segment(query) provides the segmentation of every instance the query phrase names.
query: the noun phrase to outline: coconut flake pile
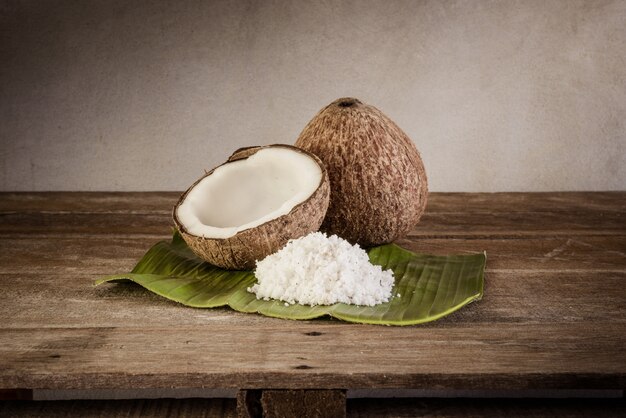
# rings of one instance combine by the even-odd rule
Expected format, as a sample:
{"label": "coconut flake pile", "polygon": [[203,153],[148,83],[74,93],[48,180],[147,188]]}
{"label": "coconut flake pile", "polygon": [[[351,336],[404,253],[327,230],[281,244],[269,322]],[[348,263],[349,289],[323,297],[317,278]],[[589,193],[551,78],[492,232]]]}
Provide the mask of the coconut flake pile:
{"label": "coconut flake pile", "polygon": [[328,237],[325,233],[315,232],[304,237],[289,241],[287,245],[277,252],[256,263],[255,273],[258,283],[246,290],[255,293],[258,299],[278,299],[290,304],[297,303],[305,305],[329,305],[339,302],[358,305],[372,306],[389,301],[394,281],[392,270],[383,271],[381,267],[370,263],[367,253],[357,245],[352,245],[347,241],[335,235]]}

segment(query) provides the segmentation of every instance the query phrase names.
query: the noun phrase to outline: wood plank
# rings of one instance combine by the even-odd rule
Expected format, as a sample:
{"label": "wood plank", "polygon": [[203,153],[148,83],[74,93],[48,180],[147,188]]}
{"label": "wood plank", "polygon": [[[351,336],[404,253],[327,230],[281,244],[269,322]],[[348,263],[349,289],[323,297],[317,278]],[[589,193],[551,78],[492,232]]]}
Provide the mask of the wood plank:
{"label": "wood plank", "polygon": [[244,413],[240,413],[240,417],[260,418],[281,417],[299,417],[322,418],[344,418],[346,415],[346,395],[344,390],[262,390],[260,402],[263,414],[255,416]]}
{"label": "wood plank", "polygon": [[39,239],[35,238],[9,238],[0,240],[0,272],[16,274],[39,273],[45,274],[66,273],[75,273],[94,278],[102,275],[113,274],[130,271],[134,266],[149,249],[160,240],[171,240],[170,234],[159,237],[154,236],[132,237],[91,236],[87,237],[71,237],[57,236]]}
{"label": "wood plank", "polygon": [[536,418],[555,417],[568,418],[599,417],[617,418],[626,416],[626,405],[622,399],[609,400],[605,399],[370,399],[348,400],[348,417],[357,418],[410,418],[414,417],[433,418],[463,418],[470,417],[493,418]]}
{"label": "wood plank", "polygon": [[[3,291],[0,295],[0,317],[10,318],[6,326],[39,326],[45,317],[48,326],[105,326],[109,323],[118,326],[141,326],[143,322],[131,320],[160,309],[166,310],[173,322],[194,323],[198,321],[258,320],[256,315],[231,314],[227,308],[211,311],[190,309],[165,300],[134,285],[106,285],[95,289],[91,286],[94,280],[103,275],[129,271],[143,254],[156,240],[152,238],[114,238],[88,237],[81,240],[55,237],[42,240],[20,238],[0,241],[0,281]],[[623,244],[622,236],[606,238],[526,240],[470,240],[450,239],[410,241],[406,240],[400,243],[413,250],[443,254],[487,249],[488,256],[485,298],[478,304],[470,306],[436,324],[441,325],[453,321],[483,322],[558,321],[572,322],[608,318],[618,321],[624,319],[625,294],[622,290],[626,263],[624,253],[616,250]],[[580,291],[587,288],[593,283],[594,292]],[[114,307],[108,315],[102,316],[107,307]],[[158,316],[148,315],[158,321]]]}
{"label": "wood plank", "polygon": [[608,212],[585,216],[571,212],[506,212],[502,213],[486,212],[473,212],[470,207],[466,213],[445,213],[431,212],[424,214],[420,222],[407,236],[417,239],[428,237],[532,237],[603,235],[625,234],[626,230],[626,219],[622,212]]}
{"label": "wood plank", "polygon": [[261,404],[261,396],[263,392],[262,390],[252,390],[244,389],[237,392],[236,398],[237,404],[236,409],[238,418],[263,418],[263,407]]}
{"label": "wood plank", "polygon": [[[624,216],[626,209],[626,192],[609,193],[569,193],[544,194],[540,193],[468,194],[433,194],[428,208],[422,220],[410,236],[415,237],[474,236],[494,236],[507,237],[547,235],[603,235],[619,233],[626,233],[626,223]],[[117,193],[66,193],[22,194],[0,193],[0,234],[150,234],[163,234],[168,232],[172,225],[170,212],[178,194],[174,193],[121,194]]]}
{"label": "wood plank", "polygon": [[228,324],[244,323],[261,325],[268,322],[279,323],[280,319],[272,319],[257,315],[243,314],[227,308],[201,309],[190,308],[156,295],[133,283],[108,285],[93,288],[93,280],[79,273],[61,273],[50,275],[41,274],[16,276],[12,274],[0,274],[0,283],[11,283],[11,285],[3,285],[0,297],[0,328],[65,327],[124,327],[140,329],[145,326],[168,326],[175,327],[182,324],[193,325],[207,325],[215,323]]}
{"label": "wood plank", "polygon": [[[525,237],[548,236],[597,236],[626,234],[626,220],[623,213],[617,212],[600,213],[593,216],[581,216],[575,213],[544,213],[534,212],[512,213],[479,213],[475,212],[457,213],[443,213],[429,212],[424,215],[419,223],[408,236],[415,239],[430,237]],[[0,235],[20,235],[37,234],[45,236],[63,234],[110,234],[123,235],[144,234],[163,235],[172,230],[173,224],[170,213],[136,213],[46,213],[42,212],[32,213],[0,213]]]}
{"label": "wood plank", "polygon": [[13,417],[35,418],[90,417],[122,418],[131,417],[173,417],[236,418],[235,403],[234,399],[196,399],[149,399],[127,400],[82,400],[60,401],[22,401],[0,402],[0,416],[8,418]]}
{"label": "wood plank", "polygon": [[77,213],[73,212],[53,213],[44,212],[28,213],[15,212],[0,214],[0,234],[18,234],[22,235],[35,234],[51,235],[66,234],[86,234],[90,235],[113,234],[127,236],[135,234],[148,235],[163,235],[172,231],[173,223],[170,213],[152,212],[139,213],[135,212],[131,213]]}
{"label": "wood plank", "polygon": [[430,193],[426,212],[449,213],[463,213],[468,211],[477,212],[500,213],[525,212],[566,212],[575,213],[585,216],[589,213],[626,212],[626,192],[621,191],[617,192],[515,192],[493,193]]}
{"label": "wood plank", "polygon": [[[107,284],[94,288],[90,278],[80,273],[69,272],[52,274],[0,274],[0,283],[4,283],[0,299],[0,328],[114,327],[139,328],[146,326],[165,326],[223,324],[256,324],[260,326],[271,326],[284,323],[288,328],[293,322],[269,318],[254,314],[241,314],[228,308],[202,309],[189,308],[156,295],[135,284]],[[572,323],[588,324],[600,321],[611,321],[617,324],[626,324],[626,272],[597,273],[593,271],[581,272],[552,272],[496,271],[487,273],[483,299],[433,323],[425,324],[419,327],[470,327],[480,324],[521,323],[527,324]],[[334,320],[338,327],[345,324]],[[321,324],[330,322],[320,319]]]}
{"label": "wood plank", "polygon": [[290,389],[393,388],[458,388],[513,389],[542,388],[624,389],[626,378],[626,292],[622,291],[626,273],[626,228],[624,220],[626,193],[561,194],[433,195],[423,223],[400,244],[416,251],[440,253],[488,251],[485,298],[440,321],[421,326],[402,328],[352,325],[330,320],[295,322],[235,313],[227,309],[205,310],[186,308],[161,299],[133,285],[109,285],[94,289],[90,284],[98,275],[128,271],[151,244],[170,235],[169,209],[178,194],[52,194],[0,195],[0,354],[0,389],[60,388],[71,389],[192,387]]}
{"label": "wood plank", "polygon": [[66,212],[93,213],[109,213],[113,212],[124,213],[140,212],[145,213],[151,212],[164,213],[169,213],[180,196],[182,192],[0,192],[0,212],[18,212],[22,213],[35,212],[59,213]]}
{"label": "wood plank", "polygon": [[[626,271],[626,235],[603,237],[560,237],[504,239],[431,238],[425,239],[401,239],[398,244],[412,251],[442,255],[487,252],[488,260],[487,271],[508,270],[551,271],[556,269],[571,271]],[[171,240],[170,236],[107,236],[50,236],[45,238],[13,237],[0,240],[0,273],[49,273],[64,272],[79,273],[96,278],[101,275],[128,272],[151,246],[162,240]]]}
{"label": "wood plank", "polygon": [[554,389],[624,389],[626,385],[626,324],[607,322],[560,324],[478,324],[471,326],[439,328],[411,327],[402,328],[345,324],[339,327],[319,322],[285,322],[261,327],[254,324],[218,324],[170,327],[116,328],[56,328],[0,329],[0,388],[66,389],[191,387],[289,389],[395,388]]}
{"label": "wood plank", "polygon": [[[408,418],[416,417],[459,418],[472,417],[495,418],[507,417],[512,418],[533,418],[556,417],[570,418],[597,417],[617,418],[626,416],[626,405],[622,399],[442,399],[424,398],[420,399],[348,399],[347,404],[347,416],[353,418]],[[7,417],[35,418],[39,417],[54,418],[104,416],[111,418],[133,417],[140,416],[161,417],[178,416],[182,417],[227,418],[236,416],[235,403],[233,399],[199,399],[174,399],[99,400],[48,401],[28,402],[24,401],[0,402],[0,416]]]}
{"label": "wood plank", "polygon": [[[464,213],[471,209],[474,212],[504,213],[519,212],[574,212],[583,215],[590,212],[626,212],[626,192],[581,192],[517,193],[446,193],[434,192],[429,195],[427,212],[448,213]],[[0,192],[0,212],[80,212],[87,213],[130,212],[152,212],[169,213],[182,192]]]}
{"label": "wood plank", "polygon": [[602,271],[609,270],[626,271],[626,235],[600,237],[587,236],[569,237],[553,237],[549,236],[534,238],[495,238],[485,239],[463,238],[429,238],[423,239],[407,238],[398,240],[396,244],[415,252],[442,255],[472,253],[487,251],[487,271],[504,270],[553,271],[574,271],[585,270]]}

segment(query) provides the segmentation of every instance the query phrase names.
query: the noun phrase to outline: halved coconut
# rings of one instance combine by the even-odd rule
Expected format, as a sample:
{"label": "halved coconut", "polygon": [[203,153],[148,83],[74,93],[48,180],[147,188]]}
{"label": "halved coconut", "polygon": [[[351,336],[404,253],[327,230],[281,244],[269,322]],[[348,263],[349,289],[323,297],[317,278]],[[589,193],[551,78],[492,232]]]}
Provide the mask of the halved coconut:
{"label": "halved coconut", "polygon": [[259,147],[244,148],[235,152],[227,162],[213,169],[195,183],[181,196],[173,211],[174,223],[189,246],[198,256],[212,264],[227,269],[253,269],[255,262],[279,250],[291,239],[298,238],[319,229],[328,208],[330,190],[327,173],[322,162],[313,154],[289,145],[270,145]]}

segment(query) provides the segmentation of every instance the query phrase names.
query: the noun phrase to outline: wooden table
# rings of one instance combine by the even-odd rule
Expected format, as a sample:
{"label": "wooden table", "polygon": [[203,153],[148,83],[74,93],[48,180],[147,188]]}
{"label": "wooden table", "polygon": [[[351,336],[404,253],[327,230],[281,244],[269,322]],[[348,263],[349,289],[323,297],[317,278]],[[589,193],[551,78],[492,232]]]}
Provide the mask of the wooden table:
{"label": "wooden table", "polygon": [[226,308],[207,310],[187,308],[160,298],[131,283],[92,287],[94,279],[112,273],[127,272],[152,244],[171,235],[170,212],[178,193],[1,193],[0,203],[0,395],[29,397],[31,390],[165,388],[238,388],[241,415],[245,399],[253,403],[263,400],[265,408],[293,408],[295,404],[315,407],[322,399],[329,411],[343,415],[346,389],[499,390],[623,390],[626,385],[626,192],[614,193],[573,193],[431,194],[426,214],[417,228],[398,244],[415,251],[441,254],[488,251],[484,298],[439,321],[420,326],[392,327],[350,324],[328,319],[298,322],[237,313]]}

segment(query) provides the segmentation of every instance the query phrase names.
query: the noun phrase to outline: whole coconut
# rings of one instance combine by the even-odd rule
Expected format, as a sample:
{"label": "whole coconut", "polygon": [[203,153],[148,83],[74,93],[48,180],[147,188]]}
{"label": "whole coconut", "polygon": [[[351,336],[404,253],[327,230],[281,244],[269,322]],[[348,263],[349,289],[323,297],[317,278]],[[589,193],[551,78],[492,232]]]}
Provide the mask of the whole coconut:
{"label": "whole coconut", "polygon": [[388,243],[405,235],[418,223],[427,203],[427,178],[421,157],[414,144],[396,124],[379,110],[354,98],[340,98],[322,109],[306,126],[294,145],[318,156],[327,168],[331,187],[330,206],[320,229],[366,247]]}

